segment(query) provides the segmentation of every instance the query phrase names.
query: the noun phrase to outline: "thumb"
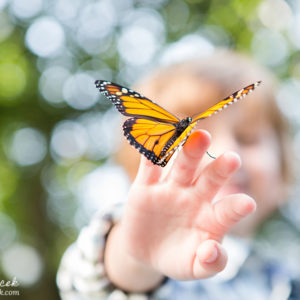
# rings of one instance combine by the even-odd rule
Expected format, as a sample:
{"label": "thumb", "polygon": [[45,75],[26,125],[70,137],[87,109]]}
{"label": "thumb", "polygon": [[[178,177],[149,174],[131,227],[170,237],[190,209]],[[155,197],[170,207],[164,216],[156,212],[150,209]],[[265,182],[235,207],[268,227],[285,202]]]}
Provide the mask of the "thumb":
{"label": "thumb", "polygon": [[214,240],[206,240],[205,242],[201,243],[196,252],[193,264],[193,274],[195,279],[201,279],[210,277],[221,271],[225,268],[227,261],[227,254],[225,250],[221,244]]}

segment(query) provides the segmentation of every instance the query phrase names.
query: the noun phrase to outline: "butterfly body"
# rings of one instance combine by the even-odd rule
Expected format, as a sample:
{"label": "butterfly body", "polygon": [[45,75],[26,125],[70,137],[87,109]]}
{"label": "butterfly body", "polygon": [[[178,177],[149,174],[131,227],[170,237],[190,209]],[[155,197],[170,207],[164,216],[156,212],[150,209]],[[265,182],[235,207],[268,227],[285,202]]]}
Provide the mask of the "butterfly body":
{"label": "butterfly body", "polygon": [[152,163],[164,167],[178,148],[184,145],[195,126],[199,120],[206,118],[220,111],[229,105],[241,99],[249,93],[261,83],[259,81],[244,88],[236,92],[231,95],[202,113],[198,114],[195,118],[187,117],[181,120],[151,100],[132,90],[108,81],[97,80],[95,83],[97,88],[113,103],[120,113],[126,116],[131,117],[124,122],[123,127],[124,134],[131,145],[138,149],[138,151],[152,161]]}
{"label": "butterfly body", "polygon": [[190,117],[186,117],[188,118],[185,118],[181,120],[180,121],[180,122],[176,124],[176,129],[175,134],[178,138],[190,124],[192,122],[192,118]]}

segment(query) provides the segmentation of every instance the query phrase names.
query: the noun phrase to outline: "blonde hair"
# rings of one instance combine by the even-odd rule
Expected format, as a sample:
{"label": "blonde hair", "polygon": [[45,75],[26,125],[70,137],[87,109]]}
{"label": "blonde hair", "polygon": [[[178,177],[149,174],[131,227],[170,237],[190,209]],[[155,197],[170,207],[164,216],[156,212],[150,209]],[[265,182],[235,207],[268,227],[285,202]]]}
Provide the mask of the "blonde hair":
{"label": "blonde hair", "polygon": [[[291,142],[290,141],[289,127],[286,120],[282,115],[276,103],[275,94],[275,86],[276,82],[272,74],[260,66],[256,64],[249,58],[241,54],[230,51],[219,51],[209,57],[189,60],[172,65],[160,68],[153,72],[132,87],[147,97],[153,99],[167,109],[174,113],[174,105],[182,114],[191,115],[195,108],[185,103],[187,101],[173,101],[172,103],[166,100],[171,89],[176,91],[180,89],[182,80],[186,79],[195,84],[199,81],[204,81],[211,84],[217,89],[220,96],[225,97],[244,86],[259,80],[263,82],[262,86],[256,91],[257,97],[264,101],[255,102],[255,109],[263,111],[267,117],[277,136],[280,152],[282,178],[285,183],[289,182],[292,177],[290,149]],[[116,160],[123,166],[133,180],[138,166],[138,152],[130,147],[125,140],[116,156]],[[207,108],[207,102],[202,104],[204,109]]]}

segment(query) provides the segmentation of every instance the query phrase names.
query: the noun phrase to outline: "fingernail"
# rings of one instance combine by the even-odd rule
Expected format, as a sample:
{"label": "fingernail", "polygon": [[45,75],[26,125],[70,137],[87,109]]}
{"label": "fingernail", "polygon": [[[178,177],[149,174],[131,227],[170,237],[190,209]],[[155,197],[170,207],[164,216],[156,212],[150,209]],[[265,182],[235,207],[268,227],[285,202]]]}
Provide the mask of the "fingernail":
{"label": "fingernail", "polygon": [[217,259],[218,255],[218,251],[216,247],[215,246],[211,254],[204,262],[207,263],[212,263]]}
{"label": "fingernail", "polygon": [[239,155],[235,152],[231,151],[228,151],[224,153],[224,157],[231,159],[233,158],[231,157],[235,157],[240,165],[241,165],[242,161],[241,163],[241,159]]}
{"label": "fingernail", "polygon": [[236,153],[228,151],[222,155],[222,162],[220,166],[219,171],[220,175],[224,176],[228,176],[229,175],[234,171],[238,169],[241,165],[241,161],[239,156]]}

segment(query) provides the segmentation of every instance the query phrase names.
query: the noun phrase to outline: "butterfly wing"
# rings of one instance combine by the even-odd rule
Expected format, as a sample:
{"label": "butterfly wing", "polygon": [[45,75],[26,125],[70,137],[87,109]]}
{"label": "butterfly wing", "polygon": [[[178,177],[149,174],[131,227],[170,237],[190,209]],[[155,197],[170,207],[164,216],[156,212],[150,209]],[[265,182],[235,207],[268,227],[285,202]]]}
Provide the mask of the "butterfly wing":
{"label": "butterfly wing", "polygon": [[179,147],[183,146],[192,132],[196,125],[199,120],[209,117],[227,107],[227,106],[232,104],[243,98],[255,89],[262,81],[258,81],[255,83],[251,84],[227,97],[220,102],[210,108],[204,112],[195,117],[179,137],[175,139],[171,146],[168,148],[166,152],[161,159],[160,163],[166,164],[170,159],[174,153]]}
{"label": "butterfly wing", "polygon": [[137,118],[130,118],[124,122],[123,126],[124,134],[129,141],[131,145],[138,149],[141,154],[145,155],[147,159],[151,160],[153,164],[164,166],[167,164],[162,159],[168,149],[172,145],[172,141],[174,138],[176,128],[173,124],[154,121],[153,120]]}
{"label": "butterfly wing", "polygon": [[215,105],[206,110],[205,112],[201,113],[193,119],[192,123],[198,122],[199,120],[212,116],[212,115],[217,113],[223,109],[224,109],[230,105],[240,100],[246,96],[256,88],[261,82],[262,81],[258,81],[248,86],[247,86],[242,89],[237,91],[231,95],[227,97]]}
{"label": "butterfly wing", "polygon": [[178,118],[164,109],[160,106],[154,102],[138,93],[132,90],[111,82],[107,81],[97,80],[95,83],[100,92],[103,94],[115,105],[119,112],[126,116],[129,116],[137,118],[141,118],[159,121],[159,122],[174,123],[180,122]]}

